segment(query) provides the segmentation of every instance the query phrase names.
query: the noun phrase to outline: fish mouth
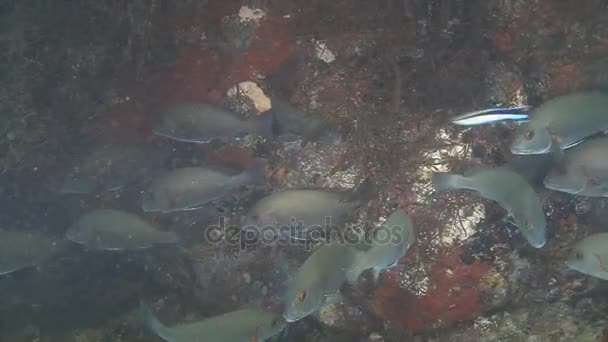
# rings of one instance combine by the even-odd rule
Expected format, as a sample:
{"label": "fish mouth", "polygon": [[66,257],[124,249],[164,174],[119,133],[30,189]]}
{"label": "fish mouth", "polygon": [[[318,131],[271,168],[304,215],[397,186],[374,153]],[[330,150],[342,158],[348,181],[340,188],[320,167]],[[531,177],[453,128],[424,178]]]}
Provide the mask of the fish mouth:
{"label": "fish mouth", "polygon": [[283,318],[284,318],[286,322],[291,323],[298,321],[307,316],[309,315],[292,315],[285,313],[283,313]]}
{"label": "fish mouth", "polygon": [[512,153],[516,155],[529,155],[544,154],[549,153],[551,149],[551,145],[545,146],[547,147],[540,149],[528,148],[517,146],[516,144],[512,144],[510,148],[511,152]]}
{"label": "fish mouth", "polygon": [[546,239],[544,236],[540,238],[539,237],[529,238],[528,239],[529,244],[533,247],[538,249],[544,247],[546,244]]}
{"label": "fish mouth", "polygon": [[569,270],[575,272],[581,273],[585,273],[584,271],[573,262],[569,260],[566,260],[564,263]]}
{"label": "fish mouth", "polygon": [[204,139],[184,138],[180,138],[173,134],[168,132],[164,132],[156,129],[152,131],[155,135],[166,138],[176,141],[183,142],[199,144],[203,144],[211,142],[214,139]]}
{"label": "fish mouth", "polygon": [[161,126],[157,126],[152,129],[152,133],[155,135],[173,140],[183,142],[202,144],[210,141],[206,139],[187,138],[181,137],[174,132],[176,131],[165,127]]}
{"label": "fish mouth", "polygon": [[75,232],[72,232],[68,231],[65,236],[67,240],[72,242],[76,244],[83,245],[84,243],[83,241],[78,239]]}
{"label": "fish mouth", "polygon": [[160,211],[160,209],[150,203],[149,201],[143,200],[141,206],[142,211],[147,212],[156,212]]}
{"label": "fish mouth", "polygon": [[584,187],[578,187],[570,186],[566,185],[562,182],[557,181],[549,177],[546,177],[543,182],[544,186],[548,189],[555,191],[563,192],[573,194],[577,194],[581,193],[584,189]]}

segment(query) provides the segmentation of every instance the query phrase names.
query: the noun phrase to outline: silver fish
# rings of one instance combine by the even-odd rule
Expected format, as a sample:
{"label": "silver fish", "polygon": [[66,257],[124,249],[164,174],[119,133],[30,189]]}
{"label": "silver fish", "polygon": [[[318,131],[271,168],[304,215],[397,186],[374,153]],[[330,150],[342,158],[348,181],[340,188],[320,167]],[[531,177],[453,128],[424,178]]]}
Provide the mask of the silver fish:
{"label": "silver fish", "polygon": [[499,167],[495,168],[483,168],[468,172],[463,175],[444,173],[434,173],[432,179],[433,185],[436,191],[444,191],[454,189],[467,189],[477,191],[481,197],[495,201],[511,215],[520,231],[533,247],[540,248],[546,244],[546,221],[543,207],[541,201],[532,187],[522,176],[507,167]]}
{"label": "silver fish", "polygon": [[130,213],[111,209],[98,209],[81,215],[76,221],[66,232],[67,239],[93,250],[137,250],[149,248],[158,244],[174,244],[179,242],[177,235],[173,232],[160,230],[145,221],[138,216]]}
{"label": "silver fish", "polygon": [[587,92],[567,95],[551,99],[532,111],[530,121],[522,125],[517,131],[514,141],[511,146],[511,152],[515,154],[542,154],[554,151],[558,152],[571,147],[590,136],[608,129],[608,95],[598,92]]}
{"label": "silver fish", "polygon": [[566,263],[567,266],[571,269],[591,276],[605,280],[608,280],[608,233],[598,233],[589,236],[576,243]]}
{"label": "silver fish", "polygon": [[282,140],[287,142],[299,140],[304,144],[310,141],[325,145],[335,145],[342,142],[342,138],[337,127],[321,117],[312,113],[307,113],[293,106],[284,100],[274,97],[272,100],[272,108],[270,112],[276,120],[277,126],[277,134],[281,136]]}
{"label": "silver fish", "polygon": [[268,136],[272,135],[273,120],[272,115],[264,114],[247,120],[240,117],[234,113],[218,106],[210,104],[193,103],[173,106],[167,109],[159,122],[154,129],[155,134],[179,141],[199,143],[205,143],[217,139],[228,139],[237,137],[246,134],[255,134],[263,136]]}
{"label": "silver fish", "polygon": [[144,325],[164,340],[170,342],[262,342],[280,333],[286,327],[286,322],[277,314],[263,310],[249,309],[242,309],[198,321],[178,324],[170,327],[166,326],[157,319],[152,311],[149,307],[142,305],[139,315]]}
{"label": "silver fish", "polygon": [[45,234],[33,231],[28,231],[6,230],[2,229],[0,232],[0,276],[6,274],[22,269],[37,266],[63,250],[65,245],[62,241]]}
{"label": "silver fish", "polygon": [[349,191],[320,190],[314,189],[288,190],[274,193],[258,201],[248,212],[244,219],[245,230],[252,230],[272,227],[282,235],[287,235],[296,239],[306,239],[308,234],[315,231],[324,231],[329,228],[340,225],[345,222],[349,215],[359,206],[363,203],[365,195],[362,195],[363,185],[356,193]]}
{"label": "silver fish", "polygon": [[559,166],[554,167],[549,173],[544,180],[545,187],[549,189],[573,194],[582,196],[597,197],[608,197],[608,159],[605,157],[608,150],[608,136],[589,140],[581,144],[566,151],[564,157]]}
{"label": "silver fish", "polygon": [[130,184],[146,177],[151,172],[162,165],[169,154],[168,151],[157,149],[151,146],[139,145],[108,144],[100,146],[91,151],[83,160],[76,163],[70,168],[69,173],[54,190],[60,194],[86,194],[98,191],[111,191],[118,190]]}
{"label": "silver fish", "polygon": [[457,125],[470,126],[492,123],[509,120],[520,121],[528,119],[528,114],[520,112],[530,109],[530,106],[519,106],[517,107],[512,107],[494,108],[470,112],[459,115],[451,120],[452,123]]}
{"label": "silver fish", "polygon": [[411,220],[403,210],[399,209],[392,213],[389,217],[375,233],[367,251],[357,254],[358,258],[355,263],[355,268],[349,277],[350,279],[357,278],[364,270],[371,269],[374,275],[374,279],[378,279],[378,274],[383,270],[392,267],[405,254],[415,240],[414,226]]}
{"label": "silver fish", "polygon": [[337,294],[344,281],[355,281],[355,262],[360,251],[352,245],[338,244],[321,246],[310,255],[299,269],[296,274],[289,282],[285,298],[285,308],[283,314],[284,319],[288,322],[295,322],[315,312],[323,305],[331,301]]}
{"label": "silver fish", "polygon": [[147,212],[154,211],[167,212],[197,209],[211,201],[224,197],[239,187],[246,185],[264,183],[266,162],[262,160],[256,160],[251,168],[236,175],[230,175],[203,167],[188,167],[174,170],[153,180],[144,193],[142,200],[142,209]]}

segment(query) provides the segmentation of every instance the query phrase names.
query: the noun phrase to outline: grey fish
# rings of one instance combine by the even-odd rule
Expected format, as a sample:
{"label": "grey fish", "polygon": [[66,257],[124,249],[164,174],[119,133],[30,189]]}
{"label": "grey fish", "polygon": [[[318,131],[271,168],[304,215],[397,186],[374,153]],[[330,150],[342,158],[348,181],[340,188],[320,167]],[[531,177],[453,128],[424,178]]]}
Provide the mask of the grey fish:
{"label": "grey fish", "polygon": [[544,188],[543,182],[546,176],[554,165],[555,157],[550,154],[543,154],[541,155],[523,155],[517,156],[502,167],[508,168],[522,176],[533,188]]}
{"label": "grey fish", "polygon": [[120,189],[147,176],[147,173],[162,165],[168,155],[168,151],[157,149],[151,146],[139,145],[108,144],[96,148],[87,155],[83,160],[76,163],[70,169],[68,174],[55,190],[58,194],[87,194],[97,191],[112,191]]}
{"label": "grey fish", "polygon": [[166,326],[157,319],[149,307],[143,305],[140,309],[140,318],[149,329],[164,340],[170,342],[259,342],[264,341],[280,333],[286,325],[286,322],[277,314],[263,310],[249,309],[242,309],[198,321],[178,324],[170,327]]}
{"label": "grey fish", "polygon": [[467,189],[477,191],[480,196],[495,201],[513,217],[515,224],[523,235],[533,247],[540,248],[546,244],[546,221],[543,207],[541,201],[532,187],[522,176],[507,167],[499,167],[495,168],[483,168],[468,172],[463,175],[444,173],[434,173],[432,181],[436,191],[444,191],[454,189]]}
{"label": "grey fish", "polygon": [[589,236],[576,243],[566,263],[567,266],[571,269],[591,276],[605,280],[608,280],[608,233],[598,233]]}
{"label": "grey fish", "polygon": [[111,209],[98,209],[81,215],[73,225],[67,230],[66,235],[67,239],[93,250],[136,250],[148,248],[158,244],[174,244],[179,242],[177,235],[173,232],[160,230],[145,221],[138,216],[130,213]]}
{"label": "grey fish", "polygon": [[586,141],[581,144],[566,151],[563,159],[558,167],[554,167],[546,177],[544,183],[546,188],[582,196],[597,197],[608,197],[608,158],[606,158],[608,149],[608,137],[603,137]]}
{"label": "grey fish", "polygon": [[351,213],[366,200],[369,184],[363,183],[356,192],[348,191],[325,190],[313,189],[287,190],[274,193],[259,200],[248,212],[244,219],[245,230],[253,230],[271,227],[283,234],[299,239],[306,239],[308,234],[314,231],[320,231],[343,224]]}
{"label": "grey fish", "polygon": [[518,107],[512,107],[494,108],[471,112],[459,115],[451,120],[452,123],[457,125],[470,126],[492,123],[509,120],[520,121],[528,119],[528,114],[521,112],[529,109],[529,106],[520,106]]}
{"label": "grey fish", "polygon": [[142,210],[147,211],[154,211],[167,212],[197,209],[211,201],[224,197],[241,186],[264,183],[266,160],[257,159],[250,169],[236,175],[230,175],[203,167],[188,167],[174,170],[153,180],[151,184],[146,189],[142,199]]}
{"label": "grey fish", "polygon": [[27,268],[34,267],[42,263],[61,251],[65,245],[61,240],[54,239],[53,237],[42,233],[31,231],[26,231],[6,230],[2,229],[0,232],[0,276],[6,274],[22,269]]}
{"label": "grey fish", "polygon": [[608,95],[598,92],[586,92],[567,95],[551,99],[532,111],[530,120],[517,129],[514,141],[510,147],[513,154],[542,154],[554,151],[558,152],[573,146],[588,137],[608,129]]}
{"label": "grey fish", "polygon": [[337,127],[331,124],[320,116],[311,113],[307,113],[293,106],[284,100],[274,97],[272,101],[272,108],[270,111],[275,119],[277,124],[277,132],[285,141],[301,139],[302,143],[314,141],[314,142],[325,145],[334,145],[340,143],[342,139]]}
{"label": "grey fish", "polygon": [[331,301],[335,296],[344,282],[356,280],[355,262],[360,251],[353,246],[344,244],[323,245],[313,252],[300,267],[295,275],[289,282],[285,298],[285,307],[283,316],[287,322],[295,322],[315,312],[323,305]]}
{"label": "grey fish", "polygon": [[380,272],[395,265],[398,261],[407,251],[413,243],[415,239],[414,225],[411,220],[403,210],[399,209],[392,213],[389,217],[375,233],[369,245],[369,249],[362,253],[357,254],[358,257],[355,263],[355,268],[349,278],[357,278],[364,270],[371,269],[376,280]]}
{"label": "grey fish", "polygon": [[216,105],[197,103],[186,104],[178,105],[168,108],[154,129],[155,134],[179,141],[199,143],[205,143],[217,139],[228,139],[237,137],[246,134],[255,134],[263,136],[272,136],[273,119],[271,114],[262,114],[256,117],[248,119],[244,119],[232,112]]}

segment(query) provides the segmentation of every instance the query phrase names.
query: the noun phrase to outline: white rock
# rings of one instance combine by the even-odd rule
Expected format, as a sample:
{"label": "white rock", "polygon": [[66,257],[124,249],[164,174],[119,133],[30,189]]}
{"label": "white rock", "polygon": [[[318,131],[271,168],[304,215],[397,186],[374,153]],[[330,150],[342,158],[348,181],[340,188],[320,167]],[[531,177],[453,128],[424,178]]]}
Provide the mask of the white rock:
{"label": "white rock", "polygon": [[336,58],[335,54],[331,51],[330,51],[325,42],[320,41],[316,41],[314,42],[315,46],[315,51],[317,58],[318,58],[328,64],[333,62],[337,59]]}
{"label": "white rock", "polygon": [[247,6],[242,6],[240,9],[238,14],[240,18],[241,22],[246,21],[255,21],[257,22],[264,18],[266,14],[260,9],[255,8],[251,8]]}
{"label": "white rock", "polygon": [[251,81],[242,82],[228,90],[227,94],[230,98],[236,96],[239,94],[246,96],[250,98],[254,104],[255,108],[260,112],[265,112],[271,109],[272,106],[270,98],[264,94],[263,90],[255,83]]}

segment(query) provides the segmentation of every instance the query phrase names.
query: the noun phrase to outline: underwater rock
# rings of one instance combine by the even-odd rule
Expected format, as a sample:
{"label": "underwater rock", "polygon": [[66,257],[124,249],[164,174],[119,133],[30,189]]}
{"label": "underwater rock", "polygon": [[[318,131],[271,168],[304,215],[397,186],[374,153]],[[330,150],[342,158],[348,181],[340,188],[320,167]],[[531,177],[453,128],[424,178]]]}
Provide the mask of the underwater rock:
{"label": "underwater rock", "polygon": [[[600,313],[607,308],[605,300],[599,301],[593,301],[586,299],[573,306],[565,303],[544,303],[497,314],[490,317],[482,317],[476,320],[471,324],[454,329],[447,332],[433,335],[434,338],[440,341],[447,340],[454,342],[476,341],[483,342],[497,341],[522,342],[534,341],[541,342],[553,341],[558,342],[574,341],[581,342],[593,342],[604,341],[603,336],[606,320],[602,318]],[[589,309],[593,309],[594,314],[589,314]]]}
{"label": "underwater rock", "polygon": [[337,295],[333,301],[321,307],[319,311],[313,315],[317,320],[326,326],[333,328],[338,328],[344,330],[364,332],[369,328],[369,317],[363,310],[348,301],[341,295]]}
{"label": "underwater rock", "polygon": [[371,305],[376,314],[383,318],[390,320],[410,331],[419,332],[448,327],[457,322],[473,319],[497,305],[501,305],[505,300],[502,295],[506,282],[500,279],[500,275],[490,271],[490,267],[487,263],[476,260],[469,264],[465,264],[461,259],[461,252],[458,247],[438,253],[436,261],[430,266],[428,274],[429,283],[424,294],[418,295],[401,286],[403,280],[399,278],[399,273],[389,270],[384,278],[384,283],[375,291]]}

